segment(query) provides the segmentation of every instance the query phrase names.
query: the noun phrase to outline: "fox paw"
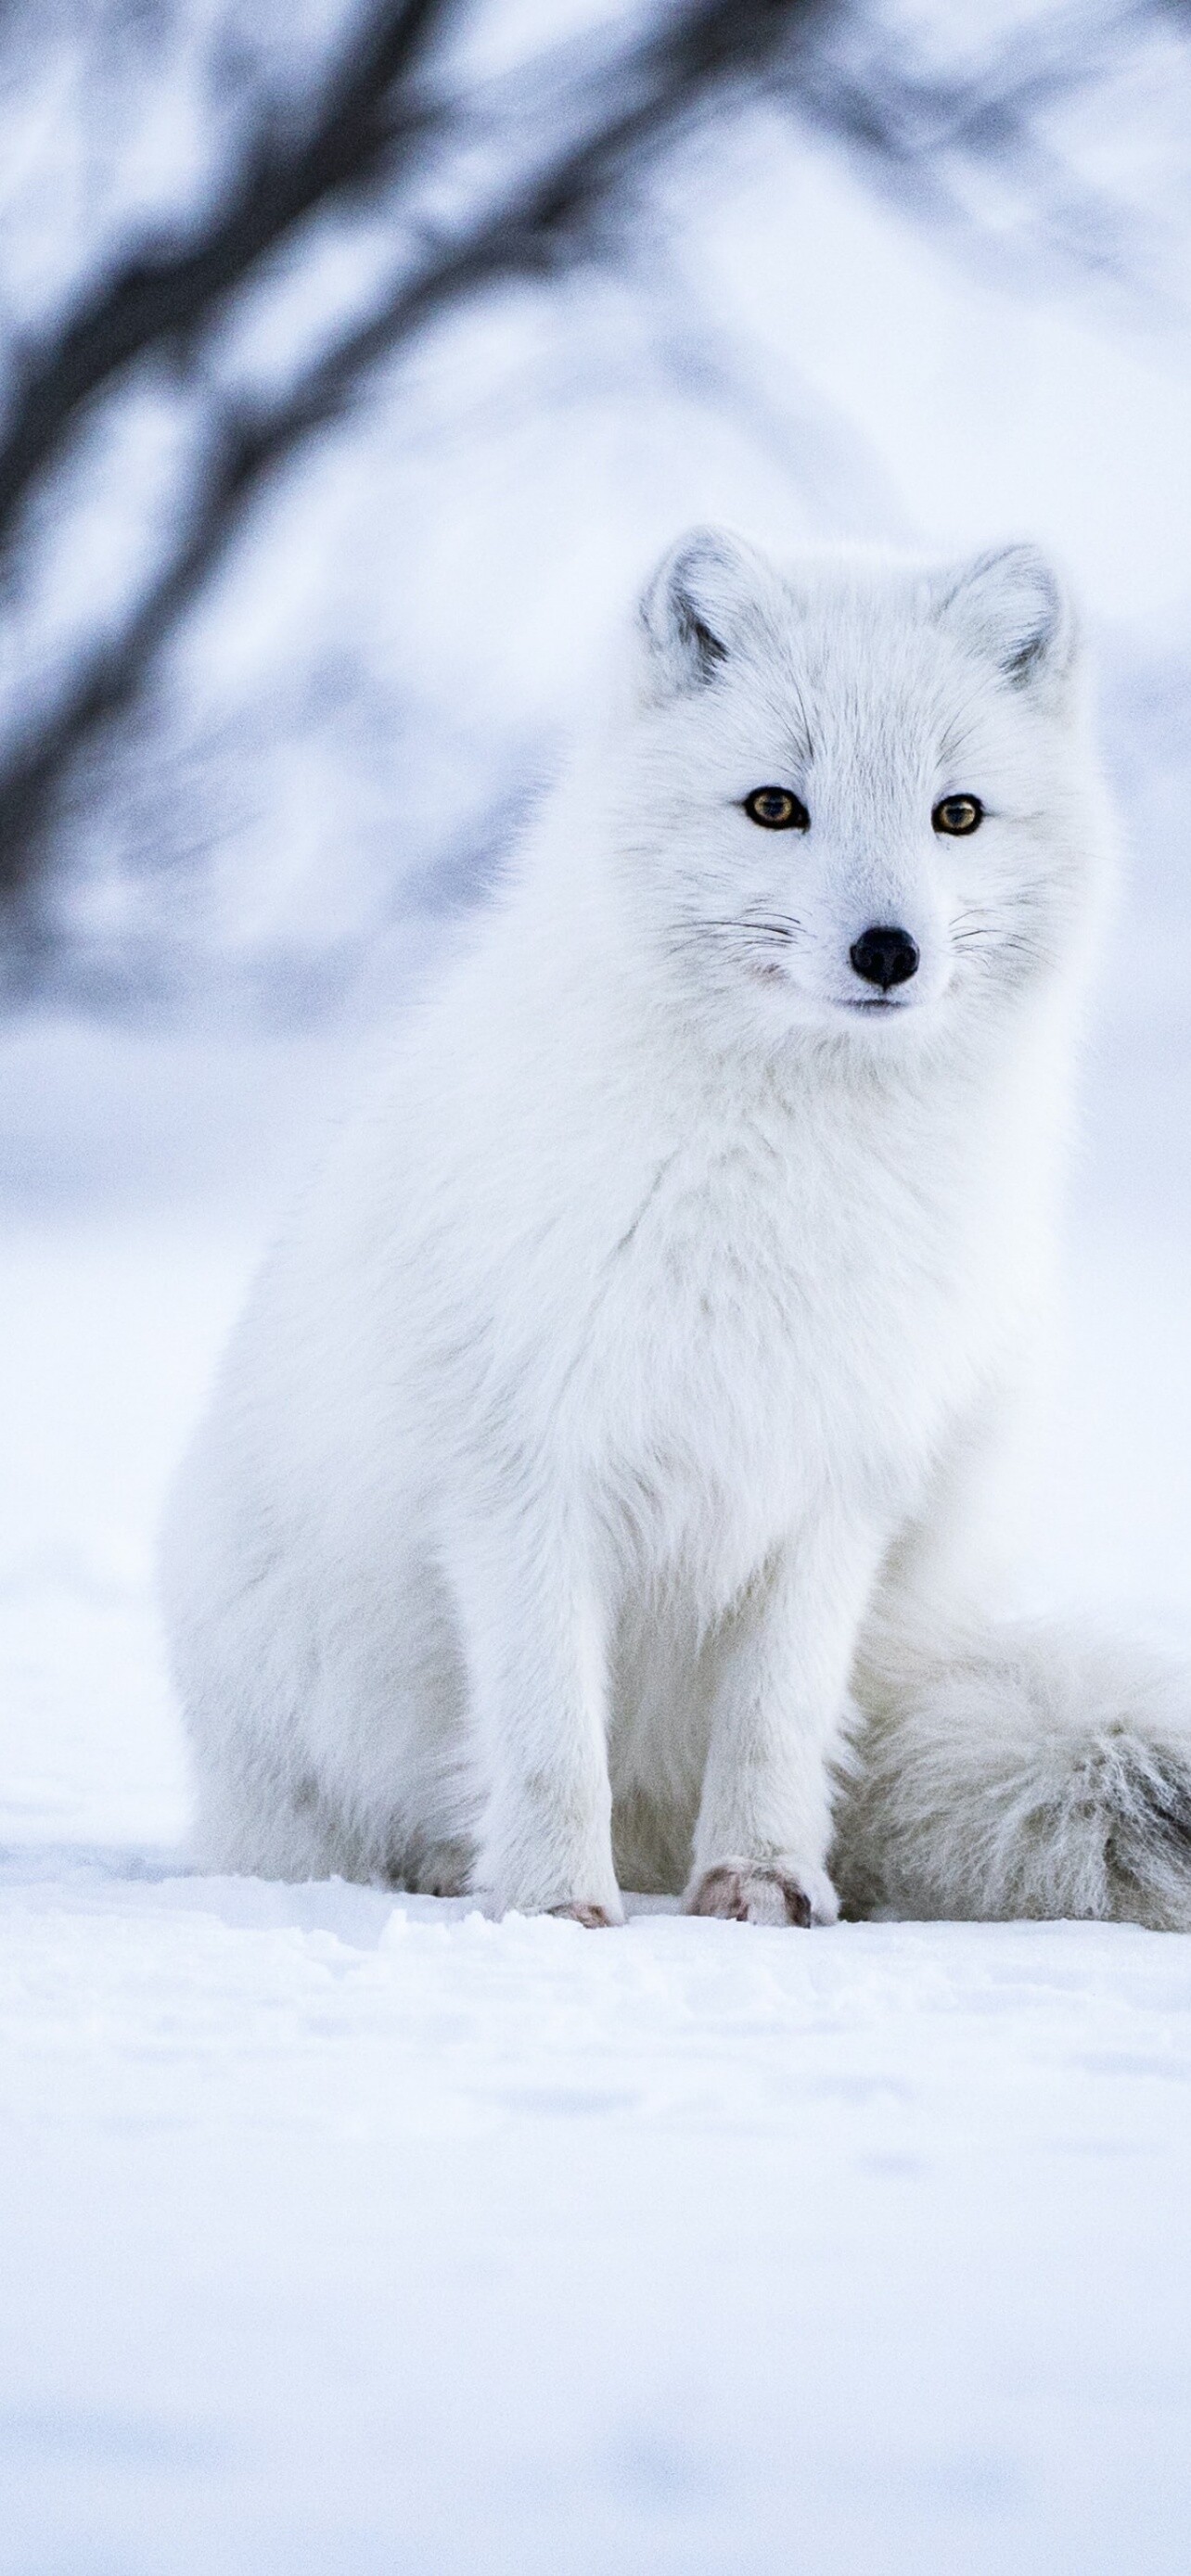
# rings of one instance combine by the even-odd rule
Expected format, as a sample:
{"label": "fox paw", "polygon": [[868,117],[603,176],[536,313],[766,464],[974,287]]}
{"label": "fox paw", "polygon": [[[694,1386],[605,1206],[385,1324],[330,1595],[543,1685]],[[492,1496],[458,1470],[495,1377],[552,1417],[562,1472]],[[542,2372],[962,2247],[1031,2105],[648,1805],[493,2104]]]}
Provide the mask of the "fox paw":
{"label": "fox paw", "polygon": [[705,1869],[692,1884],[685,1899],[685,1909],[689,1914],[739,1922],[804,1928],[837,1919],[834,1895],[821,1873],[815,1872],[813,1894],[798,1875],[775,1864],[730,1860]]}
{"label": "fox paw", "polygon": [[461,1841],[444,1841],[432,1846],[423,1853],[408,1882],[412,1892],[438,1897],[453,1898],[465,1894],[469,1889],[474,1856],[473,1847]]}
{"label": "fox paw", "polygon": [[550,1914],[557,1918],[576,1922],[587,1928],[613,1928],[614,1918],[603,1906],[596,1903],[572,1902],[554,1906],[549,1909]]}

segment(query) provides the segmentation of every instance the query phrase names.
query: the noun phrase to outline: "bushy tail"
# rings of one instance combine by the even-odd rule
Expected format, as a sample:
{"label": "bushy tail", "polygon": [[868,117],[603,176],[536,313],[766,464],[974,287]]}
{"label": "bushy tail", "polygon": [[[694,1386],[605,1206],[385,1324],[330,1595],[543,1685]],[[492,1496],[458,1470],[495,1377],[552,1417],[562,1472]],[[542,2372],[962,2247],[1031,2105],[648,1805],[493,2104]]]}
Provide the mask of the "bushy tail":
{"label": "bushy tail", "polygon": [[945,1650],[924,1648],[887,1627],[870,1640],[857,1691],[864,1715],[838,1808],[833,1873],[846,1911],[925,1919],[1075,1918],[1132,1922],[1158,1929],[1191,1930],[1191,1673],[1145,1648],[1099,1640],[1049,1621],[1021,1621],[955,1635]]}

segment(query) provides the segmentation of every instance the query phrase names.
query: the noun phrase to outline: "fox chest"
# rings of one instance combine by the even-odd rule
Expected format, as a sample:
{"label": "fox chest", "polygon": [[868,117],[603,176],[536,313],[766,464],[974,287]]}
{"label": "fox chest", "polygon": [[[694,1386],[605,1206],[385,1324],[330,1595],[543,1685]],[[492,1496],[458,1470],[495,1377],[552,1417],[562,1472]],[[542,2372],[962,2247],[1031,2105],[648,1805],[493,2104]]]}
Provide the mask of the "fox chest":
{"label": "fox chest", "polygon": [[864,1207],[862,1191],[827,1188],[811,1193],[745,1187],[735,1172],[732,1186],[683,1191],[652,1211],[608,1280],[578,1375],[601,1454],[599,1471],[658,1560],[710,1555],[734,1584],[826,1496],[880,1526],[892,1528],[915,1509],[946,1431],[979,1382],[995,1330],[990,1274],[947,1211],[899,1210],[888,1189],[883,1221]]}

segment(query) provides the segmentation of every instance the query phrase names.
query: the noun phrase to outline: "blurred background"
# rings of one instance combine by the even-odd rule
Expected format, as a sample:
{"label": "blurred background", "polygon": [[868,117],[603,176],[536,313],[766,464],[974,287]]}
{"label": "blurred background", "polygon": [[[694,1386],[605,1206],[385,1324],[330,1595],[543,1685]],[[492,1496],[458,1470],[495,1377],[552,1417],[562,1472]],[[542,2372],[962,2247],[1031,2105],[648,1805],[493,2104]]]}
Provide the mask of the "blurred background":
{"label": "blurred background", "polygon": [[1187,1604],[1191,1375],[1183,1357],[1191,1156],[1184,955],[1191,944],[1191,4],[1166,0],[316,0],[2,0],[0,26],[0,1182],[17,1480],[0,1512],[0,1567],[97,1563],[143,1580],[156,1495],[253,1256],[313,1125],[494,873],[565,732],[607,628],[653,555],[690,519],[722,515],[776,545],[870,538],[947,552],[1030,534],[1057,549],[1083,598],[1099,661],[1104,737],[1125,820],[1130,876],[1097,1011],[1073,1230],[1072,1397],[1061,1451],[1071,1579]]}
{"label": "blurred background", "polygon": [[0,13],[3,239],[0,321],[0,970],[9,1014],[54,1008],[129,1023],[308,1025],[401,983],[442,917],[477,899],[550,753],[603,629],[652,554],[692,515],[723,513],[785,545],[848,536],[948,549],[1031,532],[1067,559],[1100,636],[1110,745],[1143,861],[1140,898],[1167,911],[1148,1002],[1168,1010],[1178,981],[1169,904],[1187,921],[1181,786],[1191,631],[1191,10],[1174,0],[900,6],[893,0],[689,0],[615,9],[566,0],[10,0]]}

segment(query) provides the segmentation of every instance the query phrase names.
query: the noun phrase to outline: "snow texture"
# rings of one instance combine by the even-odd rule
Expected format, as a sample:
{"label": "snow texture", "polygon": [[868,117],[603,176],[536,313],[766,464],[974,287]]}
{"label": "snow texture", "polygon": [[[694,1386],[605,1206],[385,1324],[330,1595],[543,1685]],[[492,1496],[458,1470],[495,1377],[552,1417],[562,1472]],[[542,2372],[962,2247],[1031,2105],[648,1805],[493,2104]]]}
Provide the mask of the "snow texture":
{"label": "snow texture", "polygon": [[[109,1170],[98,1202],[70,1187],[69,1122],[48,1078],[66,1042],[57,1031],[3,1045],[8,1225],[1,1251],[10,1471],[0,1509],[3,2315],[0,2343],[0,2570],[10,2576],[734,2576],[755,2564],[831,2576],[1183,2576],[1191,2486],[1187,2209],[1191,2198],[1191,1941],[1124,1928],[865,1925],[807,1934],[682,1919],[655,1902],[610,1934],[345,1886],[195,1879],[180,1860],[186,1780],[151,1607],[148,1564],[155,1508],[268,1218],[264,1182],[299,1090],[326,1091],[326,1059],[276,1058],[241,1054],[240,1187],[217,1198],[201,1175],[220,1155],[220,1101],[175,1049],[79,1039],[70,1079],[81,1163],[93,1114],[142,1176],[135,1196]],[[1075,1310],[1058,1473],[1044,1493],[1030,1583],[1044,1596],[1186,1617],[1191,1404],[1178,1239],[1139,1183],[1126,1221],[1101,1168],[1073,1276]],[[148,1102],[174,1179],[149,1190]],[[35,1154],[38,1098],[61,1159]],[[176,1175],[184,1129],[197,1179],[189,1198]]]}

